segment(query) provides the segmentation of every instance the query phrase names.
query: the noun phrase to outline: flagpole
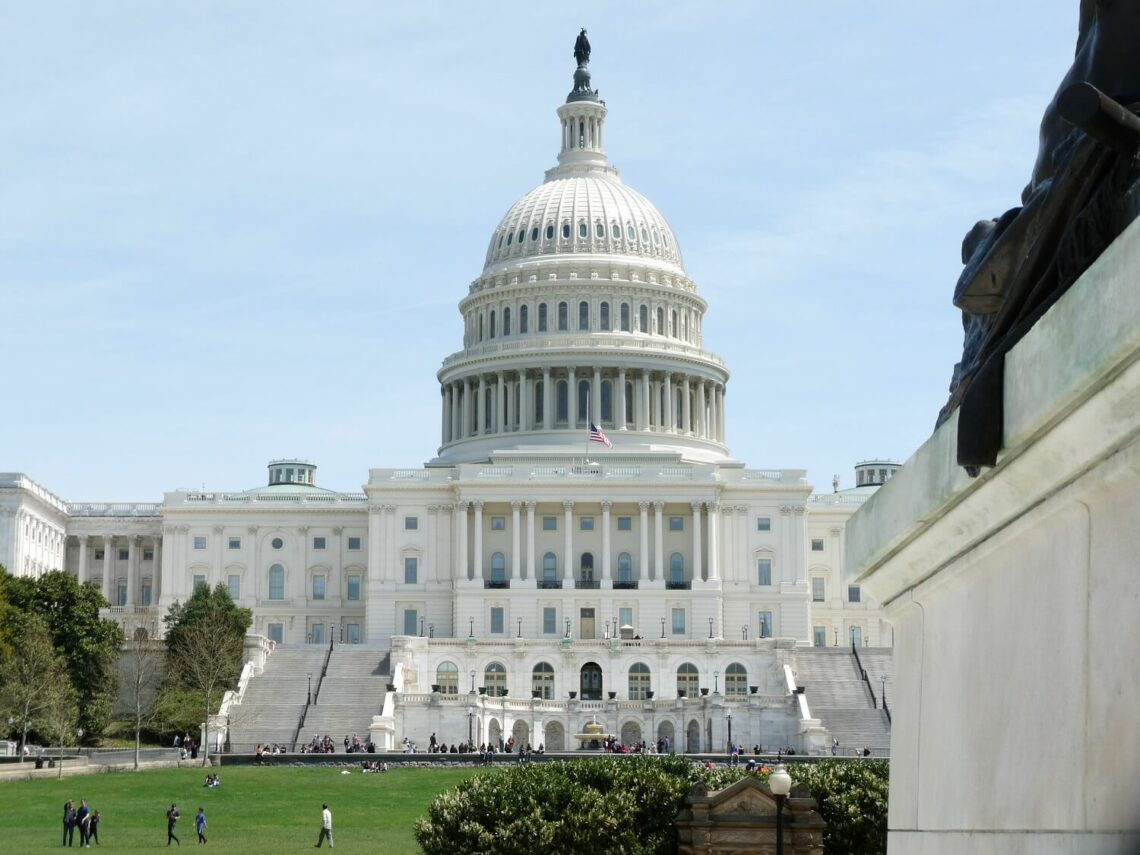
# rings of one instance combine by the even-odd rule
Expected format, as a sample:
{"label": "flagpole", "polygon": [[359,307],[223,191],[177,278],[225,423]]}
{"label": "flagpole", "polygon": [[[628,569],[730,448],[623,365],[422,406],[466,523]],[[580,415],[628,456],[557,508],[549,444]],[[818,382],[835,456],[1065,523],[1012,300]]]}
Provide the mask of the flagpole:
{"label": "flagpole", "polygon": [[589,401],[587,401],[586,414],[587,412],[587,443],[585,449],[585,457],[584,461],[585,465],[589,466],[589,447],[591,428],[592,423],[590,420]]}

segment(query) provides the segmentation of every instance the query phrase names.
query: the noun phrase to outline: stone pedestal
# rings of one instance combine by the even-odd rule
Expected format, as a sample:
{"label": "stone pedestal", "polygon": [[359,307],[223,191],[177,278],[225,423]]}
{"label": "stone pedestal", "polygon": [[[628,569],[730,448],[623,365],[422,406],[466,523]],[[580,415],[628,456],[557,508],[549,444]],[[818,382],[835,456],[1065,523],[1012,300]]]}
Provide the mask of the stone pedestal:
{"label": "stone pedestal", "polygon": [[1140,221],[1129,228],[1010,353],[1006,360],[1003,451],[996,467],[971,480],[955,463],[957,417],[950,418],[855,516],[847,526],[848,572],[883,604],[896,632],[890,795],[890,855],[947,855],[965,852],[1040,855],[1134,852],[1140,847],[1140,726],[1140,377]]}

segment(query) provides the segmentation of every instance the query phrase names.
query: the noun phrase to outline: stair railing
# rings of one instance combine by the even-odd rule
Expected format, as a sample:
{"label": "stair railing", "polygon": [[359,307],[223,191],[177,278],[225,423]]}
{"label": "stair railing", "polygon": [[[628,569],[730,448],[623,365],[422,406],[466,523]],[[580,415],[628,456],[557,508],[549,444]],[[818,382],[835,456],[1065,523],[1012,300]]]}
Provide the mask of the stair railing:
{"label": "stair railing", "polygon": [[857,646],[852,642],[852,651],[862,679],[866,686],[871,698],[873,708],[878,709],[878,702],[866,669],[862,665]]}

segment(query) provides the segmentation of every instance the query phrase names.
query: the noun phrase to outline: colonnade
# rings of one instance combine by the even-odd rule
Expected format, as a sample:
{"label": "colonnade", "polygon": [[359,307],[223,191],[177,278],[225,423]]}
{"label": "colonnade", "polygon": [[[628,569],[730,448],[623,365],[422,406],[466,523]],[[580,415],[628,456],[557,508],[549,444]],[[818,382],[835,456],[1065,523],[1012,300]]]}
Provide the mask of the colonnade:
{"label": "colonnade", "polygon": [[66,535],[63,529],[25,510],[15,510],[14,515],[15,519],[13,551],[11,572],[16,575],[39,577],[43,573],[63,568],[66,543]]}
{"label": "colonnade", "polygon": [[[666,503],[662,501],[625,503],[618,509],[612,501],[602,501],[600,525],[589,532],[587,544],[575,543],[575,500],[561,501],[561,548],[554,579],[544,573],[537,546],[538,503],[534,501],[510,501],[510,548],[504,564],[504,582],[531,580],[552,587],[611,587],[613,582],[624,583],[671,581],[665,547]],[[689,504],[688,529],[691,538],[685,549],[684,584],[696,580],[719,581],[721,528],[718,503],[692,500]],[[454,534],[455,576],[461,580],[490,580],[484,567],[490,556],[485,544],[487,501],[461,501],[447,509],[455,515],[451,529]],[[638,549],[622,550],[631,553],[629,579],[618,579],[617,558],[613,545],[617,516],[638,517]],[[596,551],[599,561],[587,579],[579,565],[579,551]],[[558,506],[543,502],[542,516],[557,516]],[[501,502],[495,505],[496,517],[503,508]],[[589,502],[591,510],[600,503]]]}
{"label": "colonnade", "polygon": [[725,443],[725,384],[689,373],[635,369],[572,366],[561,370],[552,368],[504,370],[474,374],[444,383],[441,389],[441,436],[443,445],[463,439],[514,432],[588,429],[590,420],[608,429],[659,432],[692,437]]}
{"label": "colonnade", "polygon": [[[162,538],[156,535],[106,533],[100,535],[77,535],[79,550],[77,568],[77,578],[80,583],[100,579],[102,593],[113,606],[154,606],[159,599]],[[124,540],[128,557],[122,562],[118,556]],[[104,557],[101,562],[94,556],[101,544]],[[125,590],[120,597],[119,578],[125,579]],[[145,578],[151,579],[148,591],[142,583]],[[144,558],[149,547],[150,557]]]}

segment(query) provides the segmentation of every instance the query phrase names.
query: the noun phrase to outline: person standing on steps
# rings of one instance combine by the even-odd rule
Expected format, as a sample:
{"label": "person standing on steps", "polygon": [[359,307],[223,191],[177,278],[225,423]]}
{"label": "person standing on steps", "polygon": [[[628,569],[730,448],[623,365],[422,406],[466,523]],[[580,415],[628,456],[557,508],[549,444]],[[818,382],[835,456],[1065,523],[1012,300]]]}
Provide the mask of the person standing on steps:
{"label": "person standing on steps", "polygon": [[334,844],[332,830],[332,816],[327,804],[322,804],[321,823],[321,828],[317,843],[315,848],[320,848],[324,840],[327,839],[329,843],[329,849],[333,848]]}
{"label": "person standing on steps", "polygon": [[207,826],[206,818],[202,807],[200,807],[195,818],[195,827],[197,834],[199,844],[205,844],[207,841],[204,832]]}
{"label": "person standing on steps", "polygon": [[171,845],[172,840],[180,846],[180,839],[175,835],[174,831],[176,823],[180,817],[180,813],[173,802],[167,813],[168,829],[168,837],[167,846]]}

